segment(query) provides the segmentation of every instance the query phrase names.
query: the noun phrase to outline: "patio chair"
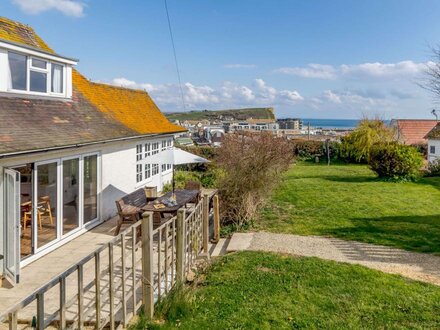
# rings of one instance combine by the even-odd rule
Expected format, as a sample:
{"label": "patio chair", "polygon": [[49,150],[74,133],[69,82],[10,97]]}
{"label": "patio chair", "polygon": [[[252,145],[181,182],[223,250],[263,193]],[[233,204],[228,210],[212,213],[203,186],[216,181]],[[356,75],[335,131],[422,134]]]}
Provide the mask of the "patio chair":
{"label": "patio chair", "polygon": [[123,199],[122,199],[115,201],[119,217],[118,223],[114,233],[115,236],[118,235],[121,227],[124,222],[128,222],[132,224],[136,222],[140,219],[140,214],[139,209],[130,205],[125,204]]}
{"label": "patio chair", "polygon": [[44,215],[48,215],[50,222],[51,226],[52,225],[54,224],[51,207],[50,201],[50,197],[48,196],[44,196],[40,198],[40,200],[37,205],[37,208],[39,216]]}

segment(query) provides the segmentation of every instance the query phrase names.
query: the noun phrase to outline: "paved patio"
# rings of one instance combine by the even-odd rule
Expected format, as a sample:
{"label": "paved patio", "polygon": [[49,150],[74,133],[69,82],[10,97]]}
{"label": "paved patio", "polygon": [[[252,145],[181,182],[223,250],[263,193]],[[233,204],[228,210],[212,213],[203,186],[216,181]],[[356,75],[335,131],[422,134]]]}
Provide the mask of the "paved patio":
{"label": "paved patio", "polygon": [[[12,306],[18,303],[39,288],[94,251],[114,238],[113,234],[117,224],[117,216],[103,223],[94,228],[28,265],[21,269],[20,283],[12,288],[0,288],[0,315]],[[50,314],[52,309],[54,313],[59,307],[59,298],[50,300],[51,296],[59,297],[58,291],[60,287],[56,286],[48,291],[45,298],[45,308],[46,314]],[[68,277],[66,286],[67,290],[66,297],[67,301],[75,296],[77,288],[77,279],[76,272]],[[19,320],[30,320],[36,313],[36,304],[32,303],[18,314]],[[89,261],[84,270],[84,286],[88,285],[93,277],[94,273],[94,263]],[[101,256],[102,270],[108,263],[108,254],[105,250]],[[121,253],[117,246],[115,246],[114,253],[114,260],[117,261],[120,257]],[[108,289],[108,283],[102,281],[103,293]],[[124,224],[121,230],[121,233],[128,225]],[[117,268],[114,275],[118,276]],[[68,309],[67,317],[70,315]],[[126,266],[131,266],[131,263]]]}

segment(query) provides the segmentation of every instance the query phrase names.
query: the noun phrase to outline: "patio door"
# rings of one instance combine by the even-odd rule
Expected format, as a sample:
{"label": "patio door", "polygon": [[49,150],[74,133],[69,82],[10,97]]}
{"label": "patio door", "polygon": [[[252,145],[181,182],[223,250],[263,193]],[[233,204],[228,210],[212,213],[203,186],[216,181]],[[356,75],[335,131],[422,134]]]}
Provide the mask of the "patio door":
{"label": "patio door", "polygon": [[5,169],[4,180],[4,194],[5,216],[5,222],[6,226],[5,231],[5,241],[6,245],[5,258],[5,274],[10,281],[10,282],[14,284],[19,282],[20,244],[20,173],[16,171],[8,169]]}

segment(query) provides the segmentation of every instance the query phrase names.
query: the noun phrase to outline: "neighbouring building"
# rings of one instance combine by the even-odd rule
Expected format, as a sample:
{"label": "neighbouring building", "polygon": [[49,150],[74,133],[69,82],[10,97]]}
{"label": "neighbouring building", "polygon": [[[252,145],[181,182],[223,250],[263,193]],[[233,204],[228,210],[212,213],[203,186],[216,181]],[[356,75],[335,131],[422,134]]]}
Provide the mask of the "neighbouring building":
{"label": "neighbouring building", "polygon": [[302,126],[303,124],[301,120],[296,118],[286,118],[282,119],[278,119],[277,122],[279,125],[279,129],[284,130],[298,130],[302,129]]}
{"label": "neighbouring building", "polygon": [[223,127],[217,126],[208,126],[204,128],[204,136],[207,141],[213,146],[220,146],[224,138],[225,134],[225,130]]}
{"label": "neighbouring building", "polygon": [[426,135],[437,125],[438,121],[436,120],[428,120],[398,119],[392,120],[390,125],[395,129],[396,133],[396,137],[400,142],[408,145],[425,144],[427,143]]}
{"label": "neighbouring building", "polygon": [[11,282],[18,282],[20,268],[112,217],[116,214],[115,200],[143,186],[157,186],[160,191],[164,183],[169,182],[172,176],[171,164],[147,164],[146,158],[173,146],[174,134],[185,130],[181,127],[170,123],[145,91],[128,89],[89,81],[75,69],[78,60],[55,53],[29,26],[0,17],[0,211],[0,276],[5,277]]}
{"label": "neighbouring building", "polygon": [[279,128],[279,127],[278,123],[274,122],[261,122],[257,121],[251,122],[247,121],[245,122],[239,122],[229,125],[229,131],[269,131],[273,133],[274,134],[278,134]]}
{"label": "neighbouring building", "polygon": [[432,162],[436,160],[440,160],[440,123],[438,123],[426,136],[427,141],[428,139],[428,162]]}

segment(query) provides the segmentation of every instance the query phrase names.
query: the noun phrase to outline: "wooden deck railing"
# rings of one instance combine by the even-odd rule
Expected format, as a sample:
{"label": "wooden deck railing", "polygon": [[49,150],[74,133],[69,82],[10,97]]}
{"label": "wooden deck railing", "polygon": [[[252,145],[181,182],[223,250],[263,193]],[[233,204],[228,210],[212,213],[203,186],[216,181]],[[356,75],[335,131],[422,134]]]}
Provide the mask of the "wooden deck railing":
{"label": "wooden deck railing", "polygon": [[37,329],[43,329],[50,325],[63,329],[81,329],[93,325],[96,329],[124,327],[143,305],[146,317],[152,317],[154,312],[154,304],[168,293],[178,281],[183,281],[194,263],[202,254],[209,258],[209,247],[210,219],[214,230],[213,241],[219,239],[218,197],[215,192],[212,196],[204,195],[201,201],[192,208],[179,210],[177,215],[153,230],[152,213],[144,213],[142,219],[71,267],[51,280],[15,305],[0,317],[0,321],[6,319],[10,329],[18,329],[20,324],[36,321]]}

